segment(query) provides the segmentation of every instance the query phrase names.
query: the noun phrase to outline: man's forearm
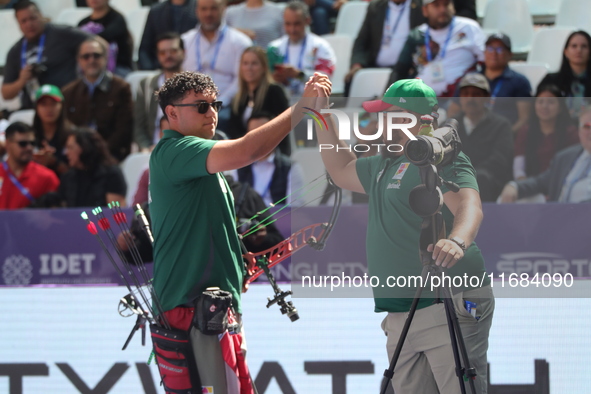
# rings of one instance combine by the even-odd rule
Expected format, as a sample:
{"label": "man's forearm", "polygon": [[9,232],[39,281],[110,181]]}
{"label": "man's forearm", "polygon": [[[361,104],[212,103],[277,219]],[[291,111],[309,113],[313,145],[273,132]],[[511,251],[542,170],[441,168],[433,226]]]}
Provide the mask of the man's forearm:
{"label": "man's forearm", "polygon": [[20,92],[24,87],[25,83],[23,83],[19,80],[17,80],[11,83],[4,83],[1,90],[4,100],[9,100],[15,98]]}
{"label": "man's forearm", "polygon": [[469,246],[475,239],[483,218],[482,208],[481,210],[480,204],[475,204],[467,201],[460,203],[456,212],[454,219],[453,227],[451,232],[449,238],[458,237],[465,241],[466,246]]}

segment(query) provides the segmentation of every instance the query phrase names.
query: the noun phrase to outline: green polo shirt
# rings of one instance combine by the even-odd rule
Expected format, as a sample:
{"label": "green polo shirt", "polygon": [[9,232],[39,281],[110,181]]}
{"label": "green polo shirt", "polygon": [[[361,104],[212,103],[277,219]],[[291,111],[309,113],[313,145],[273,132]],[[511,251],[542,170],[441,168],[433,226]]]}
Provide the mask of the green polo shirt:
{"label": "green polo shirt", "polygon": [[[380,285],[373,288],[376,312],[407,312],[417,289],[408,278],[421,275],[422,265],[419,255],[419,241],[422,218],[413,212],[409,204],[409,193],[416,186],[422,183],[418,167],[409,163],[403,154],[397,158],[386,158],[376,156],[357,160],[356,168],[358,176],[369,198],[369,214],[366,240],[368,271],[369,276],[377,276],[380,280]],[[454,182],[462,188],[471,188],[478,191],[475,171],[467,157],[462,152],[454,163],[440,170],[439,174],[443,179]],[[444,270],[447,276],[477,276],[481,278],[485,274],[484,259],[476,244],[472,243],[461,260],[450,269]],[[432,305],[434,295],[428,288],[423,290],[418,309]],[[442,211],[448,236],[453,226],[453,215],[444,204]],[[387,286],[388,276],[404,277],[408,279],[406,286]],[[490,282],[489,277],[485,277],[482,283],[487,286]],[[449,190],[443,185],[440,189],[444,195]]]}
{"label": "green polo shirt", "polygon": [[191,302],[207,288],[215,286],[232,293],[236,310],[241,314],[240,295],[244,273],[240,247],[235,227],[234,203],[232,193],[222,174],[208,174],[206,167],[206,158],[216,142],[192,136],[184,136],[174,130],[165,130],[164,135],[150,156],[150,209],[154,239],[154,289],[165,311]]}

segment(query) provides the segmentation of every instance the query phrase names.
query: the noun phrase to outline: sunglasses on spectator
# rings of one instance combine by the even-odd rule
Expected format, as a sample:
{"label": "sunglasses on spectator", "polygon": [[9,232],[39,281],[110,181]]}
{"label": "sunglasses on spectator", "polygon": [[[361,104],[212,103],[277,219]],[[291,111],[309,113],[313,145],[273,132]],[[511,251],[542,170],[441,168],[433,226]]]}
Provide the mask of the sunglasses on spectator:
{"label": "sunglasses on spectator", "polygon": [[26,140],[23,140],[19,141],[15,141],[21,148],[25,148],[30,145],[32,147],[36,146],[35,145],[35,141]]}
{"label": "sunglasses on spectator", "polygon": [[207,113],[208,110],[210,106],[213,108],[216,113],[219,112],[220,109],[222,105],[222,101],[215,101],[211,103],[206,102],[202,102],[191,104],[172,104],[173,106],[180,107],[194,107],[197,109],[198,113],[203,114]]}
{"label": "sunglasses on spectator", "polygon": [[100,59],[103,55],[104,54],[96,53],[84,53],[86,54],[81,54],[80,57],[81,58],[85,60],[89,60],[91,58],[96,59],[94,60]]}
{"label": "sunglasses on spectator", "polygon": [[501,47],[497,47],[487,46],[486,49],[487,52],[491,53],[495,52],[498,54],[502,54],[503,52],[504,54],[505,48]]}

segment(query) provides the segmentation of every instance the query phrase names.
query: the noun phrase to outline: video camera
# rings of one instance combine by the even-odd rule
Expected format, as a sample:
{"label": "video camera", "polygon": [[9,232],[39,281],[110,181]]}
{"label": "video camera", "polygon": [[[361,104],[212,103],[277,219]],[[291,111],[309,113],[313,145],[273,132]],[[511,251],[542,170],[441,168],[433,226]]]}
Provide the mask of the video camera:
{"label": "video camera", "polygon": [[460,152],[462,147],[458,132],[458,122],[454,119],[448,119],[443,126],[432,132],[431,136],[421,135],[417,135],[415,140],[409,140],[404,147],[405,154],[409,161],[417,166],[422,167],[430,165],[434,165],[438,167],[442,167],[454,161],[457,156]]}

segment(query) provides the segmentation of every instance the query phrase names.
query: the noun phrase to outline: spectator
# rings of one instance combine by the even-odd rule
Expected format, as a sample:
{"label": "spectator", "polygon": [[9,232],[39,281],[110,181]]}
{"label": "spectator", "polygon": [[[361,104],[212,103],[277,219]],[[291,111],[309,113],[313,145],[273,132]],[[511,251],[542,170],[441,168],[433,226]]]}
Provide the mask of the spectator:
{"label": "spectator", "polygon": [[580,117],[578,134],[581,143],[564,149],[557,153],[548,169],[538,175],[507,184],[501,195],[501,202],[506,203],[514,202],[519,198],[529,197],[539,193],[547,194],[547,200],[572,203],[587,202],[591,201],[591,109],[584,109]]}
{"label": "spectator", "polygon": [[0,166],[0,210],[25,208],[31,205],[36,199],[49,192],[55,191],[59,185],[59,180],[53,172],[45,167],[33,161],[33,149],[35,145],[35,137],[32,127],[22,122],[15,122],[6,128],[6,142],[7,158]]}
{"label": "spectator", "polygon": [[92,38],[83,42],[80,46],[78,57],[79,66],[82,72],[82,77],[72,82],[62,89],[66,105],[68,119],[77,126],[84,126],[96,129],[107,142],[110,152],[117,160],[121,161],[129,154],[133,130],[133,104],[131,96],[131,89],[128,83],[106,70],[107,60],[105,47],[98,39]]}
{"label": "spectator", "polygon": [[[486,42],[484,68],[482,71],[488,80],[491,91],[491,100],[490,109],[496,113],[507,118],[512,125],[512,130],[516,132],[527,123],[531,108],[531,86],[527,78],[523,75],[514,71],[509,68],[509,62],[512,58],[511,45],[511,40],[507,35],[500,33],[496,33],[489,36]],[[448,116],[452,116],[460,110],[458,105],[453,101],[448,110]]]}
{"label": "spectator", "polygon": [[539,86],[553,84],[559,87],[563,95],[568,98],[567,104],[572,116],[576,118],[579,114],[580,110],[586,103],[586,98],[591,97],[591,63],[589,59],[591,44],[591,37],[587,32],[580,30],[572,33],[567,39],[563,53],[562,62],[559,72],[549,74],[540,82]]}
{"label": "spectator", "polygon": [[14,6],[19,0],[0,0],[0,10],[7,9],[12,9]]}
{"label": "spectator", "polygon": [[78,27],[82,30],[92,34],[97,34],[108,42],[109,46],[108,51],[108,64],[107,69],[119,76],[124,77],[133,69],[132,58],[132,49],[133,43],[124,16],[109,5],[109,0],[85,0],[92,11],[91,15],[83,19],[78,23]]}
{"label": "spectator", "polygon": [[156,51],[156,41],[158,37],[164,33],[173,31],[182,34],[193,28],[197,25],[198,21],[196,17],[196,0],[167,0],[153,5],[149,12],[141,42],[138,55],[138,68],[144,70],[154,70],[159,68]]}
{"label": "spectator", "polygon": [[283,26],[282,9],[272,2],[264,0],[246,0],[245,2],[228,7],[226,13],[226,21],[228,25],[235,28],[248,36],[253,42],[256,45],[266,48],[269,43],[282,35]]}
{"label": "spectator", "polygon": [[[240,62],[238,93],[234,97],[232,101],[230,123],[226,134],[232,139],[241,137],[247,133],[247,123],[252,114],[262,111],[268,112],[273,117],[277,116],[289,106],[288,100],[282,87],[274,83],[269,70],[268,63],[265,51],[257,46],[247,48],[243,53]],[[288,136],[278,145],[281,152],[288,156],[292,153]]]}
{"label": "spectator", "polygon": [[[5,100],[13,99],[22,92],[21,101],[23,109],[33,108],[35,94],[40,85],[49,84],[55,85],[61,88],[68,83],[76,79],[76,51],[81,42],[88,38],[88,34],[73,28],[46,23],[37,6],[33,1],[21,0],[15,6],[15,15],[23,36],[9,51],[7,56],[2,87],[2,95]],[[2,40],[11,39],[3,36]]]}
{"label": "spectator", "polygon": [[[256,162],[248,166],[238,169],[238,180],[241,182],[247,182],[263,199],[267,206],[276,203],[281,200],[285,204],[290,204],[294,202],[292,194],[292,190],[299,190],[303,185],[303,174],[300,166],[291,162],[288,156],[282,155],[278,148]],[[248,122],[247,130],[251,131],[263,125],[271,120],[274,117],[268,113],[260,112],[252,115]]]}
{"label": "spectator", "polygon": [[485,38],[479,24],[473,20],[455,15],[453,0],[423,0],[423,15],[427,18],[427,22],[412,30],[404,46],[399,58],[390,77],[390,83],[403,79],[416,77],[420,78],[428,85],[433,88],[438,96],[450,96],[454,94],[457,82],[464,76],[466,72],[475,67],[477,62],[482,62],[484,58],[483,50]]}
{"label": "spectator", "polygon": [[127,187],[122,173],[115,160],[109,153],[106,142],[98,133],[91,129],[85,128],[78,128],[68,136],[66,144],[66,155],[71,169],[62,176],[59,192],[67,207],[85,207],[104,206],[113,201],[119,202],[122,207],[126,205],[125,197]]}
{"label": "spectator", "polygon": [[512,179],[513,141],[513,134],[511,130],[511,124],[503,117],[494,113],[487,108],[490,98],[490,87],[486,77],[479,73],[468,73],[459,83],[459,100],[462,112],[457,118],[459,126],[459,135],[462,142],[462,150],[469,158],[476,171],[476,176],[482,202],[495,202],[504,185]]}
{"label": "spectator", "polygon": [[64,153],[64,149],[66,137],[72,126],[70,122],[66,119],[63,94],[55,85],[43,85],[36,93],[35,115],[33,122],[33,127],[38,151],[35,155],[35,161],[51,169],[59,176],[68,170],[67,160]]}
{"label": "spectator", "polygon": [[374,67],[392,67],[397,63],[399,56],[411,30],[425,22],[421,6],[421,0],[374,0],[369,3],[366,15],[353,47],[351,59],[351,68],[345,78],[346,86],[346,96],[348,96],[350,84],[355,73],[363,68]]}
{"label": "spectator", "polygon": [[134,109],[135,120],[134,123],[134,139],[141,150],[146,152],[151,150],[160,139],[160,120],[163,115],[154,93],[162,86],[164,82],[175,74],[181,71],[181,66],[185,56],[183,41],[177,33],[173,32],[161,34],[156,41],[157,54],[162,73],[155,76],[146,78],[139,84]]}
{"label": "spectator", "polygon": [[218,100],[223,102],[222,108],[218,113],[218,128],[225,131],[227,129],[230,116],[230,103],[238,89],[238,75],[241,55],[246,48],[252,45],[251,39],[243,33],[234,28],[222,23],[225,10],[225,0],[199,0],[197,7],[197,16],[201,23],[198,27],[189,31],[182,35],[186,52],[186,56],[183,65],[183,70],[202,72],[210,75],[219,90]]}
{"label": "spectator", "polygon": [[553,85],[547,85],[538,87],[533,110],[528,123],[518,132],[515,142],[515,157],[513,167],[513,175],[516,180],[537,175],[545,171],[550,165],[555,153],[571,145],[577,144],[579,140],[577,130],[570,117],[565,101],[559,89]]}
{"label": "spectator", "polygon": [[274,80],[288,88],[292,96],[302,95],[306,80],[315,72],[321,72],[331,77],[335,69],[336,57],[332,48],[328,42],[315,34],[305,32],[311,21],[308,5],[301,1],[288,2],[284,11],[283,18],[286,35],[270,43],[268,49],[269,61]]}
{"label": "spectator", "polygon": [[313,33],[320,35],[330,34],[330,19],[337,16],[338,12],[342,5],[346,3],[349,0],[303,0],[308,6],[310,11],[312,23],[311,28]]}

